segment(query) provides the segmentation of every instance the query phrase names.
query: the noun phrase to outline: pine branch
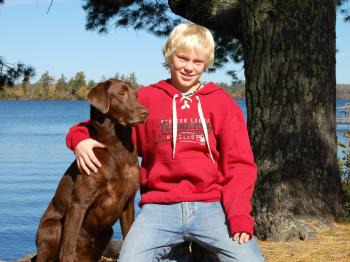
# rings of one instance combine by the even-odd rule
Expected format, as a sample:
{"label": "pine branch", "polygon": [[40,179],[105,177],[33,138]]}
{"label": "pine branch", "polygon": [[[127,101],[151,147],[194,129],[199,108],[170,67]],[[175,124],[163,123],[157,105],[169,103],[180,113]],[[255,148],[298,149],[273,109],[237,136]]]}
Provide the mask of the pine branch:
{"label": "pine branch", "polygon": [[53,2],[53,0],[51,0],[50,4],[48,8],[47,13],[48,14],[52,6]]}
{"label": "pine branch", "polygon": [[3,57],[0,57],[0,90],[4,85],[13,86],[15,83],[15,81],[21,78],[22,82],[26,82],[35,75],[35,70],[33,67],[22,64],[23,63],[11,64],[6,62]]}
{"label": "pine branch", "polygon": [[341,15],[342,13],[343,17],[343,18],[345,22],[350,22],[350,7],[349,0],[337,0],[336,5],[337,3],[337,7]]}

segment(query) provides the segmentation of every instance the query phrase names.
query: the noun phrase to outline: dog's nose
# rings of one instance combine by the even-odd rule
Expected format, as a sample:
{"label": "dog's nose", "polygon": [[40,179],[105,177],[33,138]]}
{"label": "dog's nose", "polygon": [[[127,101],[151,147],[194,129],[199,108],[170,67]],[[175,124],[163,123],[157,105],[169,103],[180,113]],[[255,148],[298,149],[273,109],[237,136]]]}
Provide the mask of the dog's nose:
{"label": "dog's nose", "polygon": [[143,119],[146,119],[147,118],[149,114],[148,110],[145,109],[141,111],[141,114],[140,114]]}

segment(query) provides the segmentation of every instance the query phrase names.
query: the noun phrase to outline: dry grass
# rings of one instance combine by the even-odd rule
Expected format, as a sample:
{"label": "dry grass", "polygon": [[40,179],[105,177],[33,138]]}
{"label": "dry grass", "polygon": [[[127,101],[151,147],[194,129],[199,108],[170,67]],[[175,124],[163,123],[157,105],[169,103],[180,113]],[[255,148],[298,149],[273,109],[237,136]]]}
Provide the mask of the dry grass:
{"label": "dry grass", "polygon": [[325,230],[326,229],[318,230],[317,236],[311,239],[304,241],[276,242],[267,242],[261,241],[259,243],[267,262],[323,262],[329,261],[346,262],[350,262],[350,224],[334,224],[333,228]]}

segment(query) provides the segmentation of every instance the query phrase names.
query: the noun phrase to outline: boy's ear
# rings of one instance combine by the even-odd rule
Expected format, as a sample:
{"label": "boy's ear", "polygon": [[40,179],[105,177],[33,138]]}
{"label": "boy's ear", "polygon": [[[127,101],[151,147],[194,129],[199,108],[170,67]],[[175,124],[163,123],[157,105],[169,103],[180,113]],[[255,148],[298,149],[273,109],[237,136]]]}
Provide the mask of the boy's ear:
{"label": "boy's ear", "polygon": [[87,98],[91,105],[92,105],[97,109],[104,114],[105,114],[109,111],[110,103],[108,92],[108,89],[110,85],[109,81],[105,81],[105,82],[100,83],[90,90],[87,96]]}

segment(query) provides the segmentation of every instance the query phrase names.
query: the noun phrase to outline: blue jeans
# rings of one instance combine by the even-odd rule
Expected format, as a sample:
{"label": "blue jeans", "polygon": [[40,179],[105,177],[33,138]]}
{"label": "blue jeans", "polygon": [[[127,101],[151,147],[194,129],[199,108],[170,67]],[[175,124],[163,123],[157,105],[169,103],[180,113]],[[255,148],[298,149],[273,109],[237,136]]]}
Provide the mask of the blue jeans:
{"label": "blue jeans", "polygon": [[128,262],[169,261],[175,260],[164,259],[174,245],[190,240],[209,247],[216,252],[220,261],[259,262],[264,260],[255,237],[247,243],[239,244],[238,241],[233,241],[230,234],[225,214],[220,202],[184,202],[172,204],[145,204],[137,217],[124,241],[118,262]]}

